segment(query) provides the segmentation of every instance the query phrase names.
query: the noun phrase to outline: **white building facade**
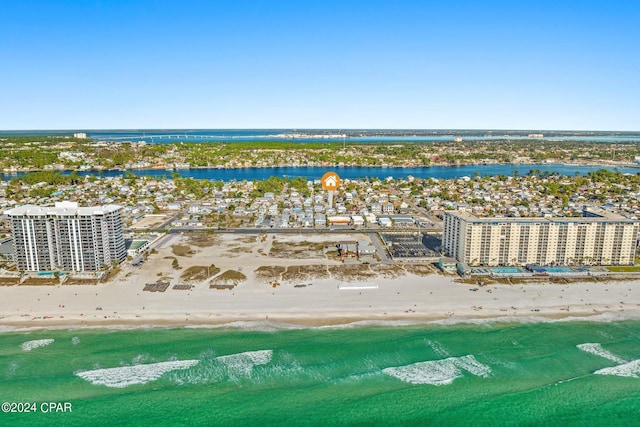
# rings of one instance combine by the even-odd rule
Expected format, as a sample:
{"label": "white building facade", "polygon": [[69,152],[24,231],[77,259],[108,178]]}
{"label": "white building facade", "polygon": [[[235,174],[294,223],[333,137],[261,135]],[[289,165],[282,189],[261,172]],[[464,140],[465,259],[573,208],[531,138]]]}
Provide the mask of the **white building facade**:
{"label": "white building facade", "polygon": [[573,218],[512,218],[478,217],[466,212],[446,211],[444,219],[443,250],[450,256],[455,257],[458,261],[472,265],[484,265],[488,266],[537,264],[538,265],[632,265],[634,261],[640,227],[640,221],[628,219],[615,213],[585,211],[585,216]]}
{"label": "white building facade", "polygon": [[122,232],[121,213],[122,207],[115,205],[110,205],[91,207],[78,207],[77,203],[63,202],[56,203],[55,207],[46,207],[27,205],[12,209],[6,212],[10,220],[13,234],[15,261],[20,271],[96,271],[115,262],[122,262],[127,256]]}

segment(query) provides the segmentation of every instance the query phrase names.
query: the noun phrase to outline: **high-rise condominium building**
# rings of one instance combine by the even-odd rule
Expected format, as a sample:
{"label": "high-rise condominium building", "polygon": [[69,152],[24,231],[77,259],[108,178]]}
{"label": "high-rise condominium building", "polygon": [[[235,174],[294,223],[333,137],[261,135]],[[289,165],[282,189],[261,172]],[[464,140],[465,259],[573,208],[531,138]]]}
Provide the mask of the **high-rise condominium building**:
{"label": "high-rise condominium building", "polygon": [[583,264],[624,265],[633,264],[640,227],[640,221],[629,219],[611,212],[601,211],[585,210],[582,217],[528,218],[512,218],[478,217],[466,212],[445,212],[444,231],[442,246],[445,252],[459,261],[471,265],[488,265],[486,266],[535,264],[542,265],[576,265]]}
{"label": "high-rise condominium building", "polygon": [[77,203],[63,202],[56,203],[55,207],[44,207],[32,205],[26,205],[12,209],[6,212],[11,222],[14,240],[15,260],[20,271],[96,271],[102,268],[124,260],[126,256],[125,244],[122,233],[121,206],[110,205],[91,207],[78,207]]}

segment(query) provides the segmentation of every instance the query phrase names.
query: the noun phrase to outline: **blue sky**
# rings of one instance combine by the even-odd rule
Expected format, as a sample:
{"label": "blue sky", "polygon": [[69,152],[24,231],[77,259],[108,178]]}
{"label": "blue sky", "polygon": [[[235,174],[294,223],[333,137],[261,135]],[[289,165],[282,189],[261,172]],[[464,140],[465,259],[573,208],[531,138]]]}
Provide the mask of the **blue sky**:
{"label": "blue sky", "polygon": [[120,1],[116,0],[40,1],[21,0],[0,2],[0,129],[229,128],[398,128],[640,130],[640,1],[372,1],[223,1]]}

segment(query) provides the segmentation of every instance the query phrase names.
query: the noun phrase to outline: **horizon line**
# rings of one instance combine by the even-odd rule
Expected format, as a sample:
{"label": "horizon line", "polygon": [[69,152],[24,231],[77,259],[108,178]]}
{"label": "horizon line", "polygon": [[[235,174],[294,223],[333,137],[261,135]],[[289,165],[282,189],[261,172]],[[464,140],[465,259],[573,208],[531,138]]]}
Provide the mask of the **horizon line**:
{"label": "horizon line", "polygon": [[96,131],[145,131],[149,130],[160,131],[196,131],[200,130],[229,131],[237,130],[241,131],[256,130],[266,130],[264,131],[277,130],[311,131],[315,130],[324,131],[332,130],[333,131],[442,131],[463,131],[467,132],[471,131],[492,132],[580,132],[585,133],[589,132],[606,133],[614,132],[625,133],[640,133],[640,130],[619,130],[603,129],[599,130],[591,129],[552,129],[530,128],[408,128],[404,127],[374,128],[355,127],[351,128],[341,127],[275,127],[271,128],[255,127],[215,128],[187,127],[172,128],[162,127],[156,128],[151,127],[147,128],[57,128],[47,129],[43,128],[23,129],[0,129],[0,133],[11,132],[63,132]]}

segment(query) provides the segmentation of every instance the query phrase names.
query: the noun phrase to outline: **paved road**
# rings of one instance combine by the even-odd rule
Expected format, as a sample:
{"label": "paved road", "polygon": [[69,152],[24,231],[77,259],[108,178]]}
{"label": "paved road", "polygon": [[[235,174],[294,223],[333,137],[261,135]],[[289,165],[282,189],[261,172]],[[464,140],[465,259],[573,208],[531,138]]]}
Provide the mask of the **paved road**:
{"label": "paved road", "polygon": [[429,219],[433,224],[433,228],[429,228],[423,229],[420,231],[429,232],[435,232],[433,231],[442,232],[443,230],[443,222],[434,216],[430,211],[415,204],[411,198],[405,197],[402,200],[406,203],[415,210],[415,211]]}
{"label": "paved road", "polygon": [[389,257],[388,253],[385,247],[380,239],[379,234],[371,232],[367,234],[375,247],[378,254],[380,258],[380,262],[384,264],[392,264],[393,262]]}
{"label": "paved road", "polygon": [[[402,229],[391,228],[379,229],[361,228],[357,229],[347,228],[322,229],[304,228],[270,228],[266,229],[254,228],[240,228],[236,229],[230,228],[223,228],[181,227],[168,229],[168,234],[175,234],[195,232],[229,233],[252,234],[259,234],[263,233],[270,234],[315,234],[330,233],[328,234],[359,233],[396,232],[404,232],[409,233],[418,231],[414,228],[400,228]],[[430,229],[420,228],[421,232],[437,233],[442,230],[434,229]]]}

